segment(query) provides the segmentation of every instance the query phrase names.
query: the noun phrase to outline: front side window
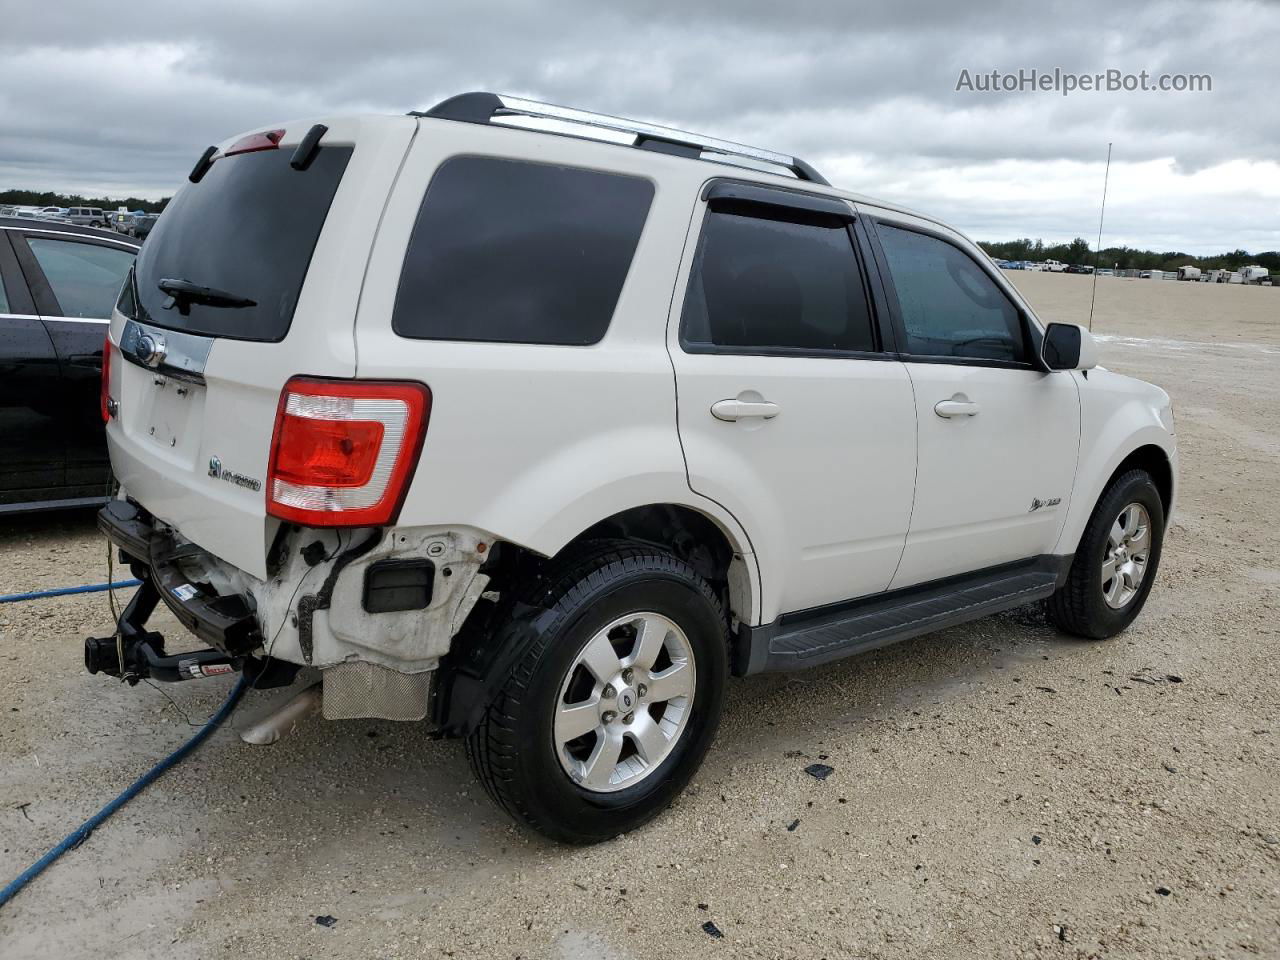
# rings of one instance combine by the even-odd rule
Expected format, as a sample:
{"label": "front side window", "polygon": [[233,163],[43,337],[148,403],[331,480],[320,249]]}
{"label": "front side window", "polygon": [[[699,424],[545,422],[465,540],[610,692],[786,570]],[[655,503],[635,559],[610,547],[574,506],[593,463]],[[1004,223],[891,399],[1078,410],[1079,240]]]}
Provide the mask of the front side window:
{"label": "front side window", "polygon": [[407,248],[391,324],[399,336],[421,339],[573,345],[595,344],[606,334],[654,195],[652,183],[637,177],[491,157],[463,156],[447,160],[435,173],[422,204]]}
{"label": "front side window", "polygon": [[707,213],[685,299],[681,331],[682,342],[689,351],[719,350],[749,352],[867,352],[875,350],[871,319],[861,274],[845,220],[832,216],[732,202],[716,204]]}
{"label": "front side window", "polygon": [[947,357],[1020,362],[1027,359],[1019,311],[980,266],[959,248],[939,238],[881,223],[878,232],[901,310],[908,354],[930,357]]}
{"label": "front side window", "polygon": [[135,253],[131,250],[75,241],[29,236],[26,242],[49,283],[64,317],[99,319],[109,318],[125,277],[134,261]]}

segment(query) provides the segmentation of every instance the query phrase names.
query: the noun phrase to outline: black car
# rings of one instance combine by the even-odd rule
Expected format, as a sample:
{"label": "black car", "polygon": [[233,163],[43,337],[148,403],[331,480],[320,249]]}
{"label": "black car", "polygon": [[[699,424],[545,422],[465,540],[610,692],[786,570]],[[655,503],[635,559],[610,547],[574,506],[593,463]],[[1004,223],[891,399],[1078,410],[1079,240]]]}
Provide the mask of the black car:
{"label": "black car", "polygon": [[100,407],[101,357],[113,306],[140,243],[110,231],[59,223],[0,217],[0,515],[38,509],[86,505],[103,500],[110,474]]}

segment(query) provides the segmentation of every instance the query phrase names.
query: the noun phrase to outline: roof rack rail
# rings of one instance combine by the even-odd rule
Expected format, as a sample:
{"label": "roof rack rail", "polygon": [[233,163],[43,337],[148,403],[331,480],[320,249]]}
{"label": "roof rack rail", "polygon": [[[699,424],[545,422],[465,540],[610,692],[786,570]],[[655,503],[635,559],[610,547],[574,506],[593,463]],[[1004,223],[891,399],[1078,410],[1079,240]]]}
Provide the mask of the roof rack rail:
{"label": "roof rack rail", "polygon": [[658,125],[509,96],[485,92],[472,92],[454,96],[425,111],[412,111],[409,115],[483,124],[489,124],[494,118],[520,116],[558,121],[635,135],[634,147],[699,159],[705,153],[742,158],[786,168],[798,179],[828,186],[828,181],[811,166],[800,158]]}

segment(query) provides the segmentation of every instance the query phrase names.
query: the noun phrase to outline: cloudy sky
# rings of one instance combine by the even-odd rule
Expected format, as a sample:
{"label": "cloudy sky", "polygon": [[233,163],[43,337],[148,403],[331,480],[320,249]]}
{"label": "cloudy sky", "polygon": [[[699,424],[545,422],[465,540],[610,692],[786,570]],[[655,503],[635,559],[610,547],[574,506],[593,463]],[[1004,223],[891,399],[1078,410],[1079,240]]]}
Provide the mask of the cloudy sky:
{"label": "cloudy sky", "polygon": [[[1107,142],[1114,142],[1104,243],[1208,253],[1235,248],[1280,250],[1280,4],[1263,2],[1050,3],[895,0],[891,3],[631,0],[626,3],[478,0],[458,5],[407,0],[366,0],[348,5],[309,0],[220,0],[216,3],[0,0],[0,186],[159,197],[173,192],[206,144],[277,120],[344,111],[405,112],[466,90],[487,89],[662,122],[804,156],[837,185],[934,213],[980,239],[1095,237]],[[1056,69],[1072,73],[1209,74],[1212,92],[957,91],[960,76]]]}

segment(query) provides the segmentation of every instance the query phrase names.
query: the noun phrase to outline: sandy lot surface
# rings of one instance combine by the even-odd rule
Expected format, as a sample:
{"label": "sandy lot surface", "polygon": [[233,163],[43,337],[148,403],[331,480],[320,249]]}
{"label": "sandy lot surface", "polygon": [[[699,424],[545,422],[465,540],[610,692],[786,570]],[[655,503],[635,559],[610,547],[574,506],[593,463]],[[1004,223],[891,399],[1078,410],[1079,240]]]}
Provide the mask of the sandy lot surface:
{"label": "sandy lot surface", "polygon": [[[436,957],[577,958],[729,957],[926,958],[1044,957],[1175,958],[1280,957],[1280,711],[1276,651],[1280,636],[1280,290],[1100,279],[1095,320],[1107,366],[1161,383],[1174,396],[1182,457],[1181,502],[1147,611],[1125,635],[1100,645],[1061,637],[1032,608],[924,638],[811,673],[734,682],[718,743],[688,794],[656,824],[592,850],[558,848],[514,829],[472,782],[460,747],[411,724],[313,722],[273,748],[248,747],[226,729],[0,911],[0,958]],[[4,883],[186,736],[225,696],[225,682],[129,688],[83,673],[81,636],[110,629],[102,595],[0,606],[0,875]],[[105,550],[87,516],[10,521],[0,532],[0,593],[105,580]],[[1088,277],[1012,274],[1047,319],[1082,320],[1089,310]],[[818,758],[836,768],[824,783],[802,773]]]}

